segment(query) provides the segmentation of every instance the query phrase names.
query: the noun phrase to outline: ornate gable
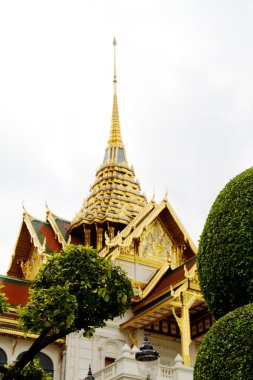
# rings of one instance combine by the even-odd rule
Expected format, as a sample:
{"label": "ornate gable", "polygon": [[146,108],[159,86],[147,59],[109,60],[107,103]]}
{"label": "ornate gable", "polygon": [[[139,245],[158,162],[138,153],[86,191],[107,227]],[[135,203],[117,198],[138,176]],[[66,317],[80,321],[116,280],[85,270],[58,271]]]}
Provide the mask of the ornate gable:
{"label": "ornate gable", "polygon": [[37,273],[41,264],[45,262],[47,255],[56,252],[60,252],[66,241],[65,240],[68,236],[68,228],[71,223],[58,217],[56,217],[47,207],[47,221],[42,221],[31,216],[24,210],[22,223],[8,272],[7,271],[8,276],[28,280],[32,280]]}
{"label": "ornate gable", "polygon": [[195,256],[197,250],[175,213],[166,199],[159,204],[155,204],[153,199],[136,218],[113,239],[106,236],[106,247],[99,253],[103,257],[110,255],[116,265],[120,265],[128,274],[132,281],[136,297],[142,297],[143,291],[152,284],[150,289],[154,287],[162,276],[169,268],[173,270],[186,262],[190,258]]}
{"label": "ornate gable", "polygon": [[159,219],[155,219],[149,226],[147,226],[140,237],[140,240],[138,253],[140,258],[146,259],[146,258],[157,261],[163,263],[165,259],[174,266],[175,264],[175,256],[173,253],[173,246],[174,244],[171,238],[165,230],[162,225]]}

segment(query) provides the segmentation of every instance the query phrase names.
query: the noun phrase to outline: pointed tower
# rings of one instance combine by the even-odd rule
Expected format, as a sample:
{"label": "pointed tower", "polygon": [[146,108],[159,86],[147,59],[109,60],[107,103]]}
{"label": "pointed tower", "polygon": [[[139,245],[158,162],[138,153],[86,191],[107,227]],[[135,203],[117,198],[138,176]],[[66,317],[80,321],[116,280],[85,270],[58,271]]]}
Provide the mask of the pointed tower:
{"label": "pointed tower", "polygon": [[119,117],[118,111],[117,92],[116,59],[116,41],[114,37],[113,45],[114,47],[114,76],[113,80],[114,88],[112,116],[110,134],[103,162],[97,172],[95,181],[91,188],[90,192],[82,207],[73,220],[70,229],[73,236],[77,235],[82,238],[84,244],[95,246],[98,250],[102,249],[105,243],[105,232],[111,240],[119,230],[120,231],[138,214],[147,203],[145,196],[141,192],[140,186],[138,182],[135,178],[134,170],[128,166],[125,149],[121,136]]}

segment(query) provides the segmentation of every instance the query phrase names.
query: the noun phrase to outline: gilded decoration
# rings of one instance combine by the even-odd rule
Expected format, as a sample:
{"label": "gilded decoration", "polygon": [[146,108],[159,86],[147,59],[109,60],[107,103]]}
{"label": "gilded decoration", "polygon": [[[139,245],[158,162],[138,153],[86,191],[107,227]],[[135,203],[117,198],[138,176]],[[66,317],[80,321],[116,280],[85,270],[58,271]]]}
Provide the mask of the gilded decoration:
{"label": "gilded decoration", "polygon": [[[71,229],[75,228],[82,224],[89,225],[96,223],[102,224],[107,222],[118,223],[125,225],[129,223],[140,213],[147,203],[146,197],[141,193],[141,189],[138,181],[135,177],[134,170],[128,166],[125,148],[121,136],[120,122],[119,118],[117,94],[116,57],[116,41],[114,41],[114,66],[113,87],[114,85],[112,116],[110,134],[103,162],[96,174],[96,178],[95,182],[91,187],[90,192],[81,209],[76,215],[72,222]],[[111,241],[112,236],[109,236]]]}
{"label": "gilded decoration", "polygon": [[134,256],[134,243],[132,240],[132,243],[128,246],[123,246],[125,245],[120,246],[120,256],[125,255],[130,256]]}
{"label": "gilded decoration", "polygon": [[145,258],[155,258],[158,260],[167,259],[171,264],[171,266],[175,264],[175,257],[173,253],[173,248],[172,250],[173,243],[169,236],[165,232],[161,224],[157,219],[151,225],[147,226],[140,238],[139,256]]}
{"label": "gilded decoration", "polygon": [[22,260],[20,264],[25,279],[30,281],[34,279],[34,278],[37,274],[42,263],[44,263],[46,259],[46,254],[39,254],[36,248],[34,247],[33,247],[29,256],[28,260],[25,262]]}
{"label": "gilded decoration", "polygon": [[199,283],[197,274],[196,265],[196,264],[189,270],[187,270],[186,264],[184,267],[184,274],[187,279],[188,279],[189,287],[190,289],[200,291]]}
{"label": "gilded decoration", "polygon": [[[203,301],[203,297],[200,292],[190,289],[187,281],[182,286],[175,291],[174,292],[171,286],[171,293],[173,300],[171,303],[172,307],[172,311],[181,333],[181,342],[182,356],[184,361],[184,365],[191,366],[190,355],[191,331],[190,324],[190,316],[189,312],[191,308],[196,301]],[[189,272],[185,266],[185,277],[190,281],[193,279],[194,275],[193,276],[194,270]],[[176,309],[180,310],[180,316],[178,316]]]}

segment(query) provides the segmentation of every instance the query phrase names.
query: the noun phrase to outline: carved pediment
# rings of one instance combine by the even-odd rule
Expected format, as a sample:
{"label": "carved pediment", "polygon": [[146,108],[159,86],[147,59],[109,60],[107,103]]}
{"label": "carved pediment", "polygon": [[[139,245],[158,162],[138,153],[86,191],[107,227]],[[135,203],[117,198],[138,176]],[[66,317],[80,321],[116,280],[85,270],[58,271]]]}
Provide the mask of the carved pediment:
{"label": "carved pediment", "polygon": [[146,227],[141,236],[140,241],[138,253],[139,253],[139,257],[144,258],[151,260],[159,261],[164,262],[166,259],[173,266],[175,266],[175,262],[176,258],[175,257],[174,246],[173,242],[169,236],[164,229],[164,228],[157,218],[150,225]]}
{"label": "carved pediment", "polygon": [[46,258],[46,254],[42,254],[38,253],[37,248],[33,246],[28,259],[24,262],[23,259],[20,264],[25,279],[28,280],[32,281],[37,274],[39,270],[41,265],[45,262]]}

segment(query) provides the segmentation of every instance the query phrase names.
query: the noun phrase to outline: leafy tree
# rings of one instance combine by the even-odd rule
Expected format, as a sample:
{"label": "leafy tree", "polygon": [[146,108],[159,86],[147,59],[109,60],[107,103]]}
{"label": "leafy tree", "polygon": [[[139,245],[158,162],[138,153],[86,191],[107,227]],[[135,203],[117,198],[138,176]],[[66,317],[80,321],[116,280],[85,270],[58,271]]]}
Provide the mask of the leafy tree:
{"label": "leafy tree", "polygon": [[253,302],[253,280],[252,276],[253,268],[253,225],[252,221],[253,209],[253,167],[238,175],[227,184],[217,197],[210,211],[207,219],[200,239],[199,250],[197,257],[198,275],[201,289],[210,310],[214,317],[218,319],[230,311],[236,308],[247,304]]}
{"label": "leafy tree", "polygon": [[210,329],[200,347],[194,369],[194,380],[252,380],[253,376],[252,372],[253,364],[253,304],[249,304],[230,312],[216,322]]}
{"label": "leafy tree", "polygon": [[[4,313],[7,310],[9,305],[7,301],[7,296],[6,298],[5,294],[0,291],[0,314]],[[1,289],[5,286],[0,286],[0,290]]]}
{"label": "leafy tree", "polygon": [[26,364],[30,362],[38,352],[50,344],[70,333],[82,330],[84,337],[90,338],[97,327],[104,327],[107,320],[124,314],[130,305],[133,293],[130,281],[120,267],[112,266],[110,259],[101,259],[95,250],[89,247],[70,245],[66,246],[60,254],[55,254],[49,258],[47,264],[42,267],[35,279],[31,284],[28,304],[20,310],[20,325],[23,330],[29,333],[35,333],[39,335],[30,348],[16,363],[7,370],[2,367],[0,371],[5,372],[3,379],[18,379],[19,374]]}
{"label": "leafy tree", "polygon": [[[52,376],[44,371],[42,367],[41,367],[39,363],[39,359],[34,359],[24,366],[24,368],[19,372],[21,373],[16,374],[16,379],[21,380],[52,380]],[[14,365],[10,365],[9,367],[10,371]]]}
{"label": "leafy tree", "polygon": [[253,265],[253,225],[252,221],[253,209],[253,168],[250,168],[237,176],[229,182],[217,197],[210,211],[200,239],[199,250],[197,258],[199,280],[201,289],[211,312],[217,320],[208,333],[202,343],[198,353],[194,370],[194,380],[253,380],[252,372],[253,362],[252,356],[253,344],[253,281],[252,277]]}

